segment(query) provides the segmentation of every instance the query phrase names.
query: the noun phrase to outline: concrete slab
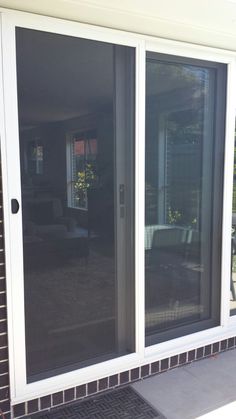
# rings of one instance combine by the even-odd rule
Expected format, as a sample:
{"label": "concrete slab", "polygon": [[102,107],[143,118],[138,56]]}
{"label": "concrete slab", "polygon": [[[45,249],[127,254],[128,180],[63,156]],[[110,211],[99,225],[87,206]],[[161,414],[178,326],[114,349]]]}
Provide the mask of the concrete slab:
{"label": "concrete slab", "polygon": [[[236,350],[232,350],[221,354],[174,369],[133,384],[133,388],[143,397],[157,409],[165,415],[167,419],[194,419],[210,413],[212,415],[217,412],[223,418],[232,419],[236,419],[236,403],[231,403],[236,401]],[[222,413],[224,408],[227,415]],[[209,416],[210,419],[215,416]]]}

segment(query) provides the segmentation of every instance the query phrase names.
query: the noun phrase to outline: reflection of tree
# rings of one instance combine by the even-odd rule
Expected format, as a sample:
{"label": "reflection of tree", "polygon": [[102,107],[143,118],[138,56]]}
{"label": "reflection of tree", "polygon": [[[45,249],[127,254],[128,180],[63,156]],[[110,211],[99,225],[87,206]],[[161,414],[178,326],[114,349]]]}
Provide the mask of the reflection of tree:
{"label": "reflection of tree", "polygon": [[201,151],[202,143],[203,120],[202,110],[200,106],[199,109],[193,109],[170,113],[167,124],[167,132],[168,150],[170,163],[168,166],[169,173],[167,174],[169,181],[167,193],[169,206],[167,216],[171,220],[177,218],[178,223],[182,225],[197,226],[199,219],[199,199],[201,192],[201,161],[202,155]]}
{"label": "reflection of tree", "polygon": [[86,201],[87,191],[90,188],[95,186],[96,182],[96,178],[95,168],[93,164],[91,163],[85,163],[85,167],[84,170],[77,172],[76,179],[74,185],[75,194],[75,198],[78,202],[79,206],[83,206]]}
{"label": "reflection of tree", "polygon": [[178,224],[182,217],[182,214],[177,210],[172,210],[170,206],[168,209],[167,218],[168,225],[169,224]]}
{"label": "reflection of tree", "polygon": [[195,97],[198,97],[199,94],[205,93],[208,85],[209,70],[204,68],[181,64],[173,63],[163,63],[156,61],[148,60],[147,65],[147,76],[148,80],[147,87],[147,93],[149,97],[153,96],[162,92],[166,93],[169,91],[179,90],[182,88],[186,90],[189,89],[194,89]]}
{"label": "reflection of tree", "polygon": [[168,136],[170,139],[170,143],[175,145],[180,144],[184,145],[185,144],[199,144],[202,136],[203,126],[203,121],[202,108],[198,109],[194,108],[195,109],[189,109],[182,111],[177,112],[173,112],[169,115],[167,128],[168,132]]}
{"label": "reflection of tree", "polygon": [[[180,63],[158,61],[150,59],[147,64],[147,102],[146,169],[146,223],[151,224],[158,221],[158,213],[164,214],[164,218],[166,223],[199,227],[200,222],[202,183],[202,149],[205,113],[207,110],[207,98],[212,93],[209,89],[209,79],[214,80],[214,70]],[[157,161],[161,162],[162,154],[164,162],[162,169],[156,168]],[[162,178],[163,186],[158,190],[158,176]],[[157,201],[161,195],[161,203]],[[164,146],[161,142],[164,137]]]}

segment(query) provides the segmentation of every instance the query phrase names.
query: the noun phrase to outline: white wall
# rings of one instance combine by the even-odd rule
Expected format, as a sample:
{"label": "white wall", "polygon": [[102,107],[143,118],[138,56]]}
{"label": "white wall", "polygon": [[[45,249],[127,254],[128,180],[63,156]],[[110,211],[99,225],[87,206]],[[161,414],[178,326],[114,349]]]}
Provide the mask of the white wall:
{"label": "white wall", "polygon": [[0,0],[0,6],[68,19],[140,33],[189,42],[229,49],[236,50],[236,0]]}

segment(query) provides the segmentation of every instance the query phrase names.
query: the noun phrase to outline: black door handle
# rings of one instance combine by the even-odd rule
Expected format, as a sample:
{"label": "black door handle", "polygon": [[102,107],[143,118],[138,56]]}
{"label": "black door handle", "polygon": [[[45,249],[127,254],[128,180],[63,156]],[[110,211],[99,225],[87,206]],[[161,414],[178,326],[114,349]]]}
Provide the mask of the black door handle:
{"label": "black door handle", "polygon": [[12,214],[17,214],[19,210],[19,203],[17,199],[11,199],[11,208]]}

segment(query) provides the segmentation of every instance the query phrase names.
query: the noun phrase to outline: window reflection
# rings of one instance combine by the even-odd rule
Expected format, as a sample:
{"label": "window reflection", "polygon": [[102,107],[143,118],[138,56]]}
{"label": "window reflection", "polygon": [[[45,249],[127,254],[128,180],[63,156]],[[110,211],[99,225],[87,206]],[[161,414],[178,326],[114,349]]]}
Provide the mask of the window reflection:
{"label": "window reflection", "polygon": [[[214,132],[217,70],[213,68],[184,63],[179,63],[177,57],[158,58],[158,54],[149,53],[146,65],[147,76],[146,89],[146,172],[145,193],[146,197],[145,242],[146,311],[146,344],[149,345],[204,328],[207,320],[213,325],[219,321],[219,295],[215,294],[219,276],[215,277],[215,286],[211,286],[212,243],[213,245],[212,228],[217,207],[213,207],[214,169],[214,153],[216,140]],[[218,307],[213,305],[212,298],[213,294]]]}
{"label": "window reflection", "polygon": [[87,131],[89,132],[74,134],[69,142],[67,151],[70,155],[68,160],[70,163],[68,185],[68,205],[75,208],[82,209],[88,209],[88,190],[92,188],[98,187],[97,162],[97,156],[98,152],[97,147],[98,144],[96,136],[96,131]]}

